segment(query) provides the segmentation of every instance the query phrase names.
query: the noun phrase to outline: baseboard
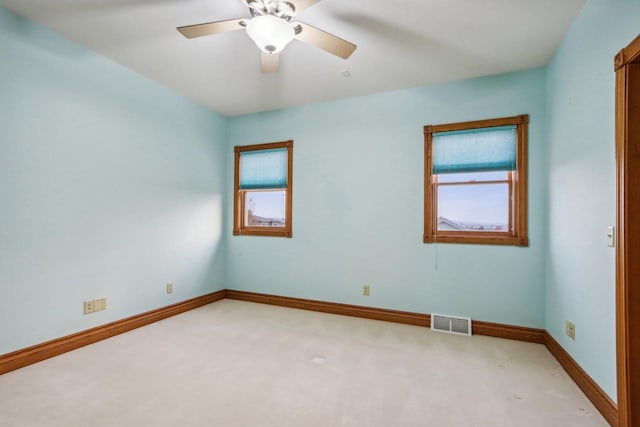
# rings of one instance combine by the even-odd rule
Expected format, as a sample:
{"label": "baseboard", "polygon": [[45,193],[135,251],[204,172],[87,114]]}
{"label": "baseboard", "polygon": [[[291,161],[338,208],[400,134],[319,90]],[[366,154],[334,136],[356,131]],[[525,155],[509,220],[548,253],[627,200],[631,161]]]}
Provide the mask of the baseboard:
{"label": "baseboard", "polygon": [[279,296],[227,289],[226,298],[245,301],[321,312],[378,320],[421,326],[430,326],[430,319],[429,315],[400,311],[337,303],[320,301],[289,297]]}
{"label": "baseboard", "polygon": [[[234,290],[227,290],[226,298],[307,310],[379,320],[419,326],[430,327],[430,314],[425,314],[385,309],[305,299],[264,294]],[[473,321],[473,333],[475,334],[536,343],[544,344],[544,330],[540,329],[515,326],[478,321]]]}
{"label": "baseboard", "polygon": [[546,330],[544,343],[550,352],[558,361],[563,367],[569,375],[609,423],[613,427],[618,426],[618,413],[617,406],[601,388],[597,384],[564,349]]}
{"label": "baseboard", "polygon": [[495,337],[506,339],[535,343],[544,344],[544,338],[545,330],[536,328],[525,327],[519,326],[500,324],[474,320],[472,323],[472,330],[473,334]]}
{"label": "baseboard", "polygon": [[196,308],[223,299],[226,291],[222,290],[208,294],[130,317],[43,343],[0,356],[0,375],[38,362],[61,354],[123,333]]}

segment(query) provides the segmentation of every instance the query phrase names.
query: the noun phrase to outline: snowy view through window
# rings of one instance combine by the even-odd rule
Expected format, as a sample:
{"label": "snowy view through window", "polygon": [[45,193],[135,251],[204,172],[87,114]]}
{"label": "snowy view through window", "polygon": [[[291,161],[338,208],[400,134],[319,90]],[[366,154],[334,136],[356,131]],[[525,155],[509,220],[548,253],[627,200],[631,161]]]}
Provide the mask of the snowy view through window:
{"label": "snowy view through window", "polygon": [[508,178],[508,172],[482,172],[474,173],[441,174],[437,176],[438,183],[437,190],[438,230],[502,232],[509,231],[509,202],[510,196]]}
{"label": "snowy view through window", "polygon": [[245,194],[245,223],[247,226],[260,227],[285,227],[285,191],[247,191]]}
{"label": "snowy view through window", "polygon": [[[509,231],[509,202],[510,196],[507,172],[483,172],[479,173],[438,174],[437,204],[438,212],[438,230],[502,232]],[[285,227],[285,191],[246,191],[245,196],[245,222],[248,226],[259,227]]]}

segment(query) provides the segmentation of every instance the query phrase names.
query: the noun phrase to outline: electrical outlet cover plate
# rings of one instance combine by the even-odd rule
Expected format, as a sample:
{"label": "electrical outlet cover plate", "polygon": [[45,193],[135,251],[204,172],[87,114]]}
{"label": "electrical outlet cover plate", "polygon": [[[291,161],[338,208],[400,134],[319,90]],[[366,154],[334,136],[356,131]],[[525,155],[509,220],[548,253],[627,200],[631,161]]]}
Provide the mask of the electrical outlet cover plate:
{"label": "electrical outlet cover plate", "polygon": [[570,337],[573,340],[575,340],[575,324],[574,324],[571,322],[567,321],[566,324],[566,335]]}
{"label": "electrical outlet cover plate", "polygon": [[85,301],[84,304],[84,314],[89,314],[94,312],[95,310],[95,304],[94,300],[89,300],[91,301]]}

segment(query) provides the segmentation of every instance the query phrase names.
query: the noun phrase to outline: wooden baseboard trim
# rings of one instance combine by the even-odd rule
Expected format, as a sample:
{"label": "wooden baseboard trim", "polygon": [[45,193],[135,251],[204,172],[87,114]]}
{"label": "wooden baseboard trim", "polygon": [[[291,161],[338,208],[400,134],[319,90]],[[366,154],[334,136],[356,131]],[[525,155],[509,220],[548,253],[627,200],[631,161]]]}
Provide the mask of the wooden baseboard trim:
{"label": "wooden baseboard trim", "polygon": [[289,297],[279,296],[227,289],[226,294],[226,298],[251,302],[315,311],[348,316],[365,318],[419,326],[430,326],[430,315],[423,314],[353,305]]}
{"label": "wooden baseboard trim", "polygon": [[43,343],[0,356],[0,375],[38,362],[61,354],[155,322],[225,298],[226,290],[223,290],[208,294],[120,320]]}
{"label": "wooden baseboard trim", "polygon": [[558,361],[574,381],[609,423],[613,427],[618,427],[618,414],[617,405],[609,397],[566,351],[546,330],[544,336],[544,343],[550,352]]}
{"label": "wooden baseboard trim", "polygon": [[[369,307],[288,297],[233,290],[227,290],[226,297],[232,299],[314,311],[400,323],[419,326],[430,327],[430,314],[425,314]],[[502,338],[544,344],[544,330],[478,321],[473,321],[473,333],[480,335],[485,335]]]}
{"label": "wooden baseboard trim", "polygon": [[542,344],[544,344],[545,330],[536,328],[525,327],[519,326],[500,324],[474,320],[472,324],[472,333],[478,335],[482,335],[520,341]]}

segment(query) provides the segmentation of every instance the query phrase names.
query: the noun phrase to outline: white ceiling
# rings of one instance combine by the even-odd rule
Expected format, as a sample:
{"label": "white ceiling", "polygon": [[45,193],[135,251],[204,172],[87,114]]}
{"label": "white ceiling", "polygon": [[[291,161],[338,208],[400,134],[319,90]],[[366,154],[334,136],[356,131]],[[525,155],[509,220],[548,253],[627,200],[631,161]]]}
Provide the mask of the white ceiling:
{"label": "white ceiling", "polygon": [[[343,60],[321,50],[294,40],[281,55],[280,73],[267,75],[260,73],[258,49],[243,31],[214,35],[188,41],[175,30],[179,26],[250,16],[247,8],[238,0],[0,0],[1,5],[227,116],[231,116],[311,103],[537,67],[546,65],[586,0],[324,0],[304,11],[294,19],[308,23],[357,44],[358,48],[349,60]],[[347,68],[353,76],[345,79],[339,71]]]}

